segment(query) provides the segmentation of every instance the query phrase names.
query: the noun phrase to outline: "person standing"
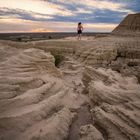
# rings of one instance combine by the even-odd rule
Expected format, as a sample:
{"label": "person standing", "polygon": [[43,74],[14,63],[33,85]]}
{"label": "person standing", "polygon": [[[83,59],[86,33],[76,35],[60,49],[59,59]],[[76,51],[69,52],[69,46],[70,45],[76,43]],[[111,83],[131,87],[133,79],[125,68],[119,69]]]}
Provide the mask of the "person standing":
{"label": "person standing", "polygon": [[80,22],[78,23],[77,32],[78,36],[78,40],[82,40],[81,39],[83,28],[82,23]]}

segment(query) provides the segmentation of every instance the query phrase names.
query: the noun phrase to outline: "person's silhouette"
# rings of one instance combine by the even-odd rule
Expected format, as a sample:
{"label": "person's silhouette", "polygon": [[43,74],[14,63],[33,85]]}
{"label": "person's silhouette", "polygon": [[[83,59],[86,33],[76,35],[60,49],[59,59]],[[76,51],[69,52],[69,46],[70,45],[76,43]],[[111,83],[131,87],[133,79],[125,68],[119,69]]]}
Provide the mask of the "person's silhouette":
{"label": "person's silhouette", "polygon": [[77,32],[78,36],[78,40],[82,40],[81,39],[83,28],[82,23],[80,22],[78,23]]}

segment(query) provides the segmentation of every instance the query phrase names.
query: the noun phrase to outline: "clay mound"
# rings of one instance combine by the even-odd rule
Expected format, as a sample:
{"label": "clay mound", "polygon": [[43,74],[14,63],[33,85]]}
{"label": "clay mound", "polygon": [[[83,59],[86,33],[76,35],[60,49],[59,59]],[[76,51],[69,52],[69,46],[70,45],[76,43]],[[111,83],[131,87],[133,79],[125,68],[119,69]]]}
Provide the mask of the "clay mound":
{"label": "clay mound", "polygon": [[140,34],[140,13],[136,13],[138,14],[131,14],[126,17],[112,32],[113,34],[118,35],[125,35],[129,36],[127,35],[139,36]]}

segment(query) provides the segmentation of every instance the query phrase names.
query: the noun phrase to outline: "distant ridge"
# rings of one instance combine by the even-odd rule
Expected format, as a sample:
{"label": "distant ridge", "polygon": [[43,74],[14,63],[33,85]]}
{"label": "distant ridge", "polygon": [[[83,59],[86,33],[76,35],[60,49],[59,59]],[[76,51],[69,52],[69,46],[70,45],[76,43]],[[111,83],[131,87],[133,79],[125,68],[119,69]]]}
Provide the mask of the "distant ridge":
{"label": "distant ridge", "polygon": [[127,35],[140,36],[140,13],[135,13],[137,14],[131,14],[127,15],[124,19],[112,32],[112,34],[119,35]]}

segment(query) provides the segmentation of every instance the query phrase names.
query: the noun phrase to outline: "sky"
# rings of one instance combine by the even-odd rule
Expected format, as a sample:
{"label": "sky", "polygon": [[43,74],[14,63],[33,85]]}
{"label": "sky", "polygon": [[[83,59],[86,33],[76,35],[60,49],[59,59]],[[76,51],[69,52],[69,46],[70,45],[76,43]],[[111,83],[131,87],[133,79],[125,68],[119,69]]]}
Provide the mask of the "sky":
{"label": "sky", "polygon": [[77,28],[77,23],[82,22],[84,28],[84,32],[110,32],[121,22],[123,18],[129,14],[132,14],[140,12],[140,0],[0,0],[0,32],[6,32],[4,33],[11,32],[75,32]]}

